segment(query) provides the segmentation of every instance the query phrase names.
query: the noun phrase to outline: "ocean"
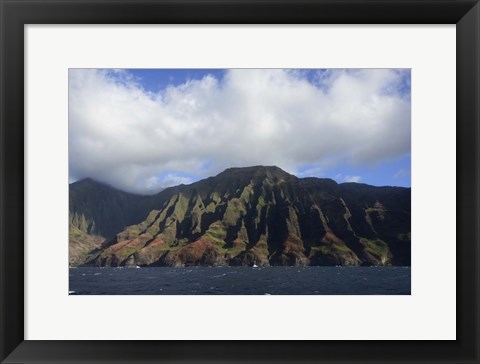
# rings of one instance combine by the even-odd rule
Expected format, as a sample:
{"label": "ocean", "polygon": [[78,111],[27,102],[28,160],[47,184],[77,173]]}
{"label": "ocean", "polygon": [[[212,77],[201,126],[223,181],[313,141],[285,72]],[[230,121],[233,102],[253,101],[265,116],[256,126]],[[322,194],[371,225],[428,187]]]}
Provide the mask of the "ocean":
{"label": "ocean", "polygon": [[411,295],[411,267],[327,267],[323,266],[295,267],[231,267],[185,267],[181,268],[163,267],[141,268],[69,268],[69,294],[74,295]]}

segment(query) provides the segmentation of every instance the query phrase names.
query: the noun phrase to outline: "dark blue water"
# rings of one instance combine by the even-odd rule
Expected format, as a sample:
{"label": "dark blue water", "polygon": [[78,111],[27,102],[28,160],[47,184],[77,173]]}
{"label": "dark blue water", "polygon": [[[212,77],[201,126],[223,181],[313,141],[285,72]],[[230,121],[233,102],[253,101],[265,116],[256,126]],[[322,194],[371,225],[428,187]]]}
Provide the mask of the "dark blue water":
{"label": "dark blue water", "polygon": [[188,267],[182,268],[158,267],[156,268],[78,268],[69,270],[70,294],[91,295],[262,295],[267,294],[278,295],[410,295],[411,271],[409,267],[269,267],[263,268],[241,267]]}

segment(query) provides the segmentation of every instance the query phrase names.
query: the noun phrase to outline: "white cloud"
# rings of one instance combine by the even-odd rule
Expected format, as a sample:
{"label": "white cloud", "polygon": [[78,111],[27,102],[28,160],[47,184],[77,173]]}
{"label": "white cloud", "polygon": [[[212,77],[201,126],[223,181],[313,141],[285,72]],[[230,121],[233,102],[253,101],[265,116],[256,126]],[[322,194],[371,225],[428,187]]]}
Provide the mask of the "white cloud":
{"label": "white cloud", "polygon": [[300,178],[307,177],[322,177],[324,176],[324,172],[323,168],[319,167],[311,167],[313,168],[309,168],[302,170],[298,170],[291,172],[293,174]]}
{"label": "white cloud", "polygon": [[352,182],[359,183],[361,179],[361,176],[345,176],[343,180],[346,182]]}
{"label": "white cloud", "polygon": [[170,87],[157,94],[145,91],[138,82],[125,71],[86,70],[76,69],[69,72],[69,118],[70,180],[91,177],[128,191],[142,193],[164,187],[166,183],[174,184],[214,175],[230,166],[275,165],[294,172],[304,165],[311,165],[319,171],[344,163],[360,166],[370,165],[397,157],[410,151],[410,99],[397,91],[403,76],[400,71],[386,69],[322,72],[312,83],[300,72],[280,70],[229,70],[221,81],[211,76],[189,81],[176,87]]}
{"label": "white cloud", "polygon": [[141,190],[138,192],[143,192],[152,193],[156,192],[170,186],[174,186],[182,184],[189,184],[193,182],[191,178],[177,175],[173,173],[168,173],[162,178],[154,176],[147,178],[145,185],[145,190]]}
{"label": "white cloud", "polygon": [[405,177],[410,175],[410,171],[403,169],[398,170],[396,173],[395,173],[393,177],[396,178],[400,178]]}

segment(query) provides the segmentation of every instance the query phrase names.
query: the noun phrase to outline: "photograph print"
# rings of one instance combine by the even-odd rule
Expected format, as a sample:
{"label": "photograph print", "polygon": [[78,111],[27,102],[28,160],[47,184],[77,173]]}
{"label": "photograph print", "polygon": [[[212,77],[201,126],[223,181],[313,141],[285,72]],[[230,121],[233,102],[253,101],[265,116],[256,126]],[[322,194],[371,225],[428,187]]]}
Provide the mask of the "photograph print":
{"label": "photograph print", "polygon": [[411,295],[411,69],[68,69],[69,177],[69,295]]}

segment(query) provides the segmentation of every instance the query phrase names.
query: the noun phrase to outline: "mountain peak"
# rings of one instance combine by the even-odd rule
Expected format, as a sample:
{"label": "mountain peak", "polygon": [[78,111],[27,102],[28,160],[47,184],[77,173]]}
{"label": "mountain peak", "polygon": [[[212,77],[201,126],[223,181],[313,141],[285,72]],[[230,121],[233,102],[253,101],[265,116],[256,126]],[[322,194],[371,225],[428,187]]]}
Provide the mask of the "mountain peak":
{"label": "mountain peak", "polygon": [[94,180],[94,179],[90,177],[85,177],[87,178],[84,178],[73,183],[98,183],[98,182]]}
{"label": "mountain peak", "polygon": [[217,175],[217,177],[236,178],[242,179],[246,178],[251,179],[261,179],[284,180],[288,180],[295,179],[296,177],[286,172],[280,168],[276,166],[270,166],[256,165],[258,166],[242,167],[237,167],[229,168]]}
{"label": "mountain peak", "polygon": [[88,177],[86,178],[85,178],[69,183],[70,186],[74,186],[91,185],[99,185],[100,183],[89,177]]}
{"label": "mountain peak", "polygon": [[76,181],[69,184],[71,188],[110,188],[116,190],[118,190],[117,189],[103,182],[101,182],[90,177],[87,177]]}
{"label": "mountain peak", "polygon": [[88,190],[106,191],[110,191],[110,190],[119,192],[123,194],[128,194],[137,195],[132,193],[123,191],[104,182],[99,181],[90,177],[84,178],[71,183],[69,183],[69,187],[71,191]]}

